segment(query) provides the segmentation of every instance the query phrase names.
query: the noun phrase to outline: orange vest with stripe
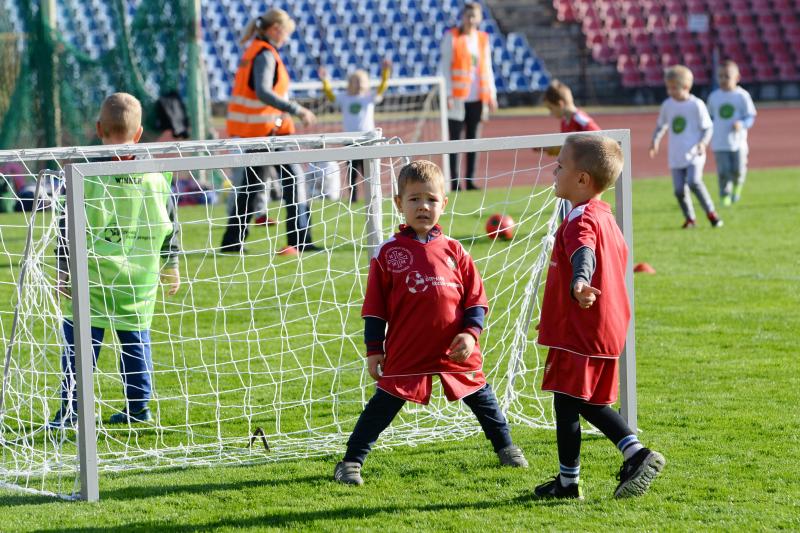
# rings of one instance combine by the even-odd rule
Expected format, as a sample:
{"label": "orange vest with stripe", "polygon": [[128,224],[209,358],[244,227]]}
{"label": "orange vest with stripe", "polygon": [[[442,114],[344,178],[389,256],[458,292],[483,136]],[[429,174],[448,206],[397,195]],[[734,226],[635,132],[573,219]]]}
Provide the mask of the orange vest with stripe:
{"label": "orange vest with stripe", "polygon": [[[462,33],[458,27],[451,30],[452,40],[451,85],[452,96],[457,99],[464,100],[469,96],[471,83],[472,57],[469,51],[468,41],[470,36]],[[477,31],[479,52],[478,57],[477,73],[479,84],[479,99],[486,104],[491,100],[491,93],[488,76],[490,59],[486,52],[489,40],[488,33],[481,31]]]}
{"label": "orange vest with stripe", "polygon": [[229,135],[240,137],[255,137],[292,134],[296,131],[292,118],[279,109],[265,105],[258,97],[254,89],[249,86],[254,60],[258,54],[267,49],[273,56],[276,62],[276,81],[273,87],[273,92],[281,98],[287,99],[290,80],[287,70],[276,49],[264,40],[254,39],[244,53],[235,76],[234,84],[227,111],[227,129]]}

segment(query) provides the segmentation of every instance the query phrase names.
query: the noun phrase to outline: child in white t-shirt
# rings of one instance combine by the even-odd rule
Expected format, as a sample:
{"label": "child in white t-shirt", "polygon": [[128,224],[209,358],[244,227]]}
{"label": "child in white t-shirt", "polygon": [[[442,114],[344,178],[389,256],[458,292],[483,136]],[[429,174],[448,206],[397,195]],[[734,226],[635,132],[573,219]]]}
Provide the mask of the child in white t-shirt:
{"label": "child in white t-shirt", "polygon": [[[390,59],[385,59],[382,64],[381,84],[374,93],[370,90],[368,75],[366,71],[359,69],[349,75],[348,80],[347,90],[334,93],[331,87],[326,67],[320,67],[318,73],[323,85],[323,91],[328,100],[339,105],[342,114],[343,132],[369,131],[375,129],[374,114],[375,105],[381,102],[391,73],[391,63]],[[363,180],[364,170],[364,160],[354,160],[348,167],[350,190],[350,202],[356,202],[358,197],[357,188],[358,181]]]}
{"label": "child in white t-shirt", "polygon": [[750,93],[738,85],[740,77],[738,66],[734,61],[726,60],[719,66],[717,74],[720,87],[712,92],[708,99],[708,106],[714,125],[711,146],[716,160],[719,183],[720,198],[723,206],[729,206],[739,200],[745,180],[748,149],[747,137],[749,128],[754,124],[756,112]]}
{"label": "child in white t-shirt", "polygon": [[665,70],[665,83],[669,97],[662,103],[655,131],[649,152],[652,159],[657,154],[660,141],[664,134],[669,130],[668,160],[673,180],[674,192],[685,219],[682,228],[692,228],[696,226],[695,214],[689,191],[694,193],[713,227],[721,227],[723,222],[716,214],[713,203],[703,181],[703,169],[706,158],[706,148],[711,138],[713,126],[707,109],[703,101],[690,94],[694,76],[686,66],[676,65]]}

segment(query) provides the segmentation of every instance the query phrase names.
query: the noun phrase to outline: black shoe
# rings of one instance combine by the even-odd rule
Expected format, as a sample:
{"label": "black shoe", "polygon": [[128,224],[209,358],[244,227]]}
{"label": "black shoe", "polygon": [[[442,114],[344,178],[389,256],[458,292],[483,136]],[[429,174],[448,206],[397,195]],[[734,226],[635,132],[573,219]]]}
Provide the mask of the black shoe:
{"label": "black shoe", "polygon": [[78,421],[78,414],[69,406],[62,406],[55,415],[53,419],[46,424],[47,428],[51,430],[68,429],[73,429],[77,427]]}
{"label": "black shoe", "polygon": [[468,181],[466,185],[466,190],[481,190],[481,188],[475,185],[470,181]]}
{"label": "black shoe", "polygon": [[129,424],[149,422],[153,419],[149,408],[145,407],[136,412],[129,412],[126,408],[124,411],[117,413],[111,415],[108,422],[110,424]]}
{"label": "black shoe", "polygon": [[559,474],[551,480],[540,485],[534,489],[534,495],[540,499],[571,499],[584,500],[582,488],[580,482],[571,484],[564,487],[561,483]]}
{"label": "black shoe", "polygon": [[615,490],[614,495],[615,498],[623,498],[643,495],[648,489],[653,480],[661,471],[664,467],[666,462],[665,458],[659,453],[651,450],[647,448],[643,448],[628,460],[623,462],[618,475],[619,483]]}
{"label": "black shoe", "polygon": [[324,252],[325,250],[324,248],[317,246],[313,244],[305,244],[307,245],[297,246],[297,250],[302,253],[313,253]]}
{"label": "black shoe", "polygon": [[236,255],[241,254],[245,255],[248,253],[248,249],[241,245],[224,245],[219,248],[219,253],[226,254],[234,254]]}
{"label": "black shoe", "polygon": [[361,466],[359,463],[342,461],[336,464],[334,474],[334,480],[342,484],[355,485],[359,486],[364,484],[361,474]]}

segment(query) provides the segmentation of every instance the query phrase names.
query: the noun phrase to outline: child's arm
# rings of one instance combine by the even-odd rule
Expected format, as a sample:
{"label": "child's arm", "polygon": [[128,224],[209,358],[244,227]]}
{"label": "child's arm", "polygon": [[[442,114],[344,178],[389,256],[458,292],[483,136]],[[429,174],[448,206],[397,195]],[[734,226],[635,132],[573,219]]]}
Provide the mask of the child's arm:
{"label": "child's arm", "polygon": [[385,359],[385,352],[384,345],[386,328],[387,322],[379,317],[367,316],[364,319],[364,336],[367,353],[368,371],[371,377],[377,381],[381,376],[381,368]]}
{"label": "child's arm", "polygon": [[754,123],[756,115],[756,110],[749,93],[744,92],[745,100],[745,106],[744,115],[741,121],[734,122],[734,129],[739,130],[743,128],[746,129],[750,129]]}
{"label": "child's arm", "polygon": [[583,246],[572,254],[571,261],[573,274],[570,286],[570,294],[579,304],[581,308],[586,309],[591,307],[601,293],[601,291],[591,286],[590,283],[596,268],[596,259],[594,251],[587,246]]}
{"label": "child's arm", "polygon": [[697,100],[698,120],[699,126],[701,129],[701,140],[695,145],[694,150],[699,156],[704,156],[706,152],[706,149],[711,140],[713,133],[713,124],[707,107],[701,100]]}
{"label": "child's arm", "polygon": [[161,252],[161,256],[165,261],[160,276],[161,283],[169,287],[167,294],[171,296],[176,294],[180,287],[180,283],[178,257],[180,253],[180,226],[177,222],[175,200],[170,196],[167,207],[168,214],[173,227],[172,232],[167,236],[162,244]]}
{"label": "child's arm", "polygon": [[455,336],[448,349],[447,355],[452,360],[458,362],[464,362],[472,353],[476,343],[482,331],[485,318],[486,309],[480,306],[468,308],[464,314],[464,331]]}
{"label": "child's arm", "polygon": [[649,150],[649,154],[651,158],[654,158],[657,153],[658,155],[660,141],[666,133],[668,129],[668,122],[665,113],[664,105],[662,104],[657,122],[656,128],[653,134],[652,141]]}
{"label": "child's arm", "polygon": [[318,74],[322,82],[323,86],[323,92],[326,98],[332,103],[336,101],[336,97],[332,90],[328,76],[327,70],[324,66],[320,66],[318,70]]}
{"label": "child's arm", "polygon": [[391,75],[391,70],[392,64],[391,59],[387,58],[383,60],[382,67],[381,78],[381,82],[379,86],[376,91],[376,95],[375,102],[377,103],[381,101],[384,93],[388,87],[388,81]]}

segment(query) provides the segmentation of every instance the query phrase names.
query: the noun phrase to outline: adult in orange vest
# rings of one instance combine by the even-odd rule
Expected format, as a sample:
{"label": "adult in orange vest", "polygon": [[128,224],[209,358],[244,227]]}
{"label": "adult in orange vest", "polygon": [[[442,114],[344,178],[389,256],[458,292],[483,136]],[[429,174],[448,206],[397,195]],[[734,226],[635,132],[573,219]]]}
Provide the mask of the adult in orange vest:
{"label": "adult in orange vest", "polygon": [[[445,79],[448,95],[447,101],[449,134],[451,140],[460,140],[463,130],[468,140],[478,137],[480,123],[488,116],[488,111],[493,111],[497,108],[495,80],[491,62],[490,40],[488,34],[478,29],[482,19],[482,8],[478,2],[467,2],[463,9],[460,26],[449,30],[442,39],[440,69]],[[476,153],[468,153],[466,160],[466,189],[471,190],[479,188],[474,183],[476,160]],[[451,189],[460,190],[458,154],[450,154]]]}
{"label": "adult in orange vest", "polygon": [[[316,118],[312,112],[288,98],[290,77],[278,51],[288,40],[295,28],[295,23],[282,9],[271,9],[265,14],[254,19],[246,28],[241,44],[248,44],[237,70],[227,112],[227,133],[234,137],[264,137],[276,135],[289,135],[296,132],[291,114],[297,117],[306,125],[314,124]],[[312,243],[310,232],[310,216],[303,170],[297,165],[280,165],[277,170],[287,214],[286,227],[289,250],[299,252],[318,249]],[[269,167],[248,167],[239,178],[227,227],[222,240],[221,251],[231,253],[244,253],[243,244],[247,236],[249,222],[253,215],[257,196],[263,192]]]}

